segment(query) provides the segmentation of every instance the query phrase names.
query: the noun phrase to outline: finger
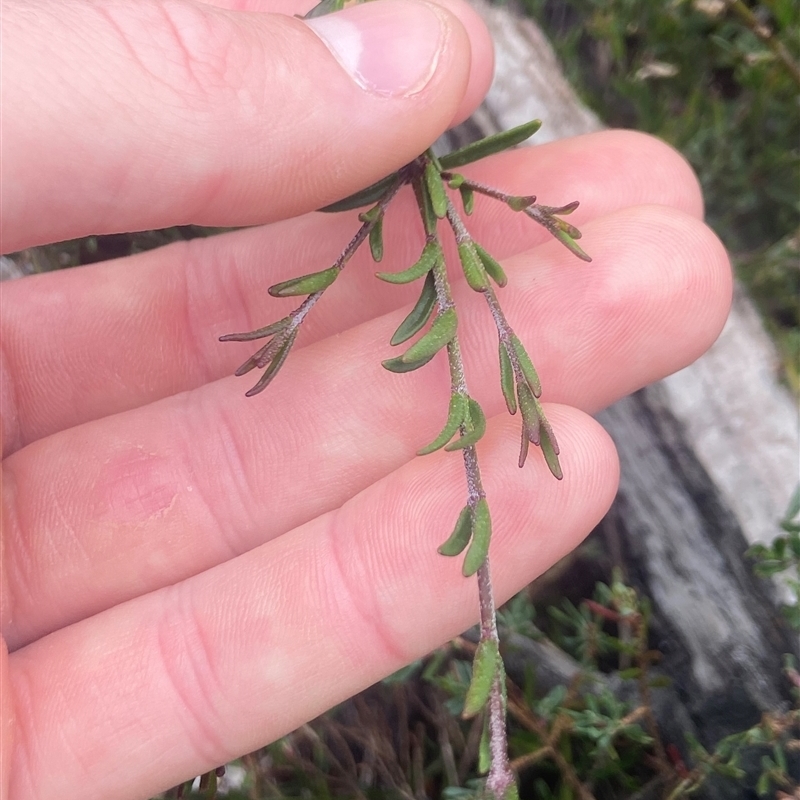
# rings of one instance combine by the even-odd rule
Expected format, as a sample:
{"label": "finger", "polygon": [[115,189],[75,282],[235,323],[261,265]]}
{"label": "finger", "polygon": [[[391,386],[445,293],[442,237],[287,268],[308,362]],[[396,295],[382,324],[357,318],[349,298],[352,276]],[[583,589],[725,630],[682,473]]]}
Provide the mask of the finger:
{"label": "finger", "polygon": [[[460,112],[471,70],[470,43],[462,23],[440,6],[419,0],[389,0],[357,6],[307,22],[282,14],[234,12],[187,0],[121,4],[104,1],[61,4],[10,3],[4,14],[4,93],[2,239],[6,249],[93,233],[162,227],[189,222],[213,225],[247,225],[307,212],[366,185],[405,164],[428,146]],[[480,77],[492,64],[475,62]]]}
{"label": "finger", "polygon": [[[6,285],[0,296],[4,419],[8,451],[58,430],[141,405],[232,373],[245,357],[245,349],[217,342],[221,334],[260,327],[286,313],[288,301],[276,302],[265,291],[274,282],[321,269],[333,261],[359,224],[353,215],[313,215],[260,229],[246,231],[143,254],[130,260],[40,276]],[[579,198],[583,203],[573,216],[578,225],[627,206],[660,202],[699,216],[703,208],[696,180],[681,156],[656,139],[618,130],[522,150],[471,167],[475,178],[525,195],[534,189],[545,203],[558,204]],[[419,287],[392,287],[374,279],[375,266],[365,249],[359,252],[304,325],[300,343],[317,341],[415,300]],[[527,218],[485,201],[468,222],[477,239],[500,258],[520,252],[548,239],[550,235]],[[414,262],[422,246],[411,198],[400,199],[385,223],[386,257],[380,268],[391,272]],[[576,262],[567,264],[570,275],[581,269]]]}
{"label": "finger", "polygon": [[[493,77],[494,51],[492,39],[482,18],[472,6],[460,0],[431,0],[456,15],[466,31],[470,42],[471,56],[471,65],[466,89],[460,105],[448,128],[457,125],[464,121],[477,109],[489,90]],[[210,5],[240,11],[278,13],[292,15],[303,15],[312,9],[316,4],[313,0],[235,0],[202,0]]]}
{"label": "finger", "polygon": [[[402,377],[387,373],[378,362],[392,354],[386,342],[404,314],[400,311],[294,352],[266,397],[244,398],[239,380],[231,377],[155,404],[63,432],[33,444],[5,460],[5,523],[9,543],[7,561],[13,619],[6,633],[14,647],[123,600],[180,581],[333,509],[412,458],[417,449],[434,439],[442,424],[449,385],[446,363],[440,358],[424,369]],[[711,344],[723,325],[730,299],[730,269],[720,242],[700,222],[668,208],[650,207],[626,210],[586,225],[585,239],[596,259],[590,267],[576,266],[570,253],[553,241],[508,262],[510,286],[505,304],[509,319],[538,366],[547,397],[592,411],[689,363]],[[462,285],[455,290],[470,388],[489,416],[502,413],[496,334],[478,296]]]}
{"label": "finger", "polygon": [[[150,795],[273,740],[462,631],[478,619],[476,583],[462,578],[459,560],[440,557],[435,551],[451,527],[464,501],[460,459],[435,457],[410,463],[334,512],[262,547],[181,584],[138,599],[59,632],[12,655],[12,675],[20,734],[12,771],[12,798],[111,800]],[[600,520],[615,494],[618,473],[613,444],[595,422],[573,410],[548,409],[563,438],[565,479],[557,483],[538,457],[529,472],[516,469],[517,428],[510,420],[493,426],[481,447],[487,495],[495,516],[492,566],[497,600],[503,601],[571,549]]]}

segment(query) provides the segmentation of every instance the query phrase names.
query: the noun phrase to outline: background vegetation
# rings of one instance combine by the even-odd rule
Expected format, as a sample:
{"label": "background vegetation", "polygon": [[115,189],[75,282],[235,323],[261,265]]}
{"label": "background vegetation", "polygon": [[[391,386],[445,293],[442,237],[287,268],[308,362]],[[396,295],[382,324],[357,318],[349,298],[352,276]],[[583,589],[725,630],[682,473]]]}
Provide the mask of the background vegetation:
{"label": "background vegetation", "polygon": [[733,255],[739,276],[758,303],[784,357],[785,377],[796,394],[800,389],[800,114],[800,5],[794,0],[765,0],[746,3],[739,0],[521,0],[527,12],[543,26],[556,48],[567,75],[584,100],[611,127],[629,127],[657,134],[682,152],[696,171],[703,186],[709,221]]}

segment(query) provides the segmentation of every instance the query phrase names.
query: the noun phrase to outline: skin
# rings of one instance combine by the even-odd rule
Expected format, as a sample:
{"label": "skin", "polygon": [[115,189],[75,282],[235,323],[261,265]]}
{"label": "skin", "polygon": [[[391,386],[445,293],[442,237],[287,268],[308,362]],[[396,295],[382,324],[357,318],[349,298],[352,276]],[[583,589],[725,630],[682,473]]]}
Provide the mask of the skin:
{"label": "skin", "polygon": [[[444,422],[449,386],[443,357],[409,376],[389,375],[378,362],[392,354],[387,342],[419,289],[376,282],[368,252],[360,252],[309,318],[284,371],[263,396],[243,397],[253,380],[230,376],[254,348],[216,342],[218,335],[265,325],[294,306],[266,296],[269,284],[329,265],[356,229],[356,216],[308,213],[396,169],[476,106],[491,80],[491,44],[476,15],[456,0],[447,0],[445,44],[430,82],[413,96],[382,98],[355,85],[295,14],[308,8],[289,2],[47,2],[3,3],[3,251],[85,234],[188,223],[260,226],[106,263],[4,283],[0,298],[3,467],[0,687],[0,792],[9,799],[143,798],[273,740],[470,626],[477,618],[476,583],[460,576],[460,562],[436,555],[464,503],[463,466],[455,455],[414,456]],[[564,481],[553,480],[536,450],[523,471],[516,467],[519,421],[504,414],[491,323],[478,298],[454,277],[470,387],[491,419],[478,451],[494,521],[492,568],[498,600],[506,599],[576,546],[605,513],[617,489],[618,465],[612,442],[588,414],[694,360],[715,340],[727,314],[732,284],[726,253],[702,220],[702,201],[695,178],[680,156],[652,138],[629,132],[607,132],[495,156],[464,171],[477,179],[554,204],[582,200],[573,218],[594,261],[584,265],[527,219],[479,199],[469,226],[477,240],[502,259],[510,280],[500,302],[540,369],[548,413],[561,443]],[[401,196],[387,218],[385,270],[402,269],[421,248],[411,197]],[[264,98],[257,115],[247,116],[229,81]],[[174,19],[188,20],[226,52],[206,52]],[[289,65],[297,82],[299,101],[269,79]],[[246,65],[232,77],[219,63]]]}

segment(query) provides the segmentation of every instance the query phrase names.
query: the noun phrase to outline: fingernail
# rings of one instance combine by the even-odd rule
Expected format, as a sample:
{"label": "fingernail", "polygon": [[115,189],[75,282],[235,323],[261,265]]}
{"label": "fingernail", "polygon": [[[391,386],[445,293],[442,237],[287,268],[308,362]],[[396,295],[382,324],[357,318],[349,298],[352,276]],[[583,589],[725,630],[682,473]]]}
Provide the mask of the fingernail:
{"label": "fingernail", "polygon": [[333,14],[310,19],[306,22],[322,40],[340,64],[359,86],[369,91],[386,96],[409,96],[417,93],[425,87],[433,76],[445,39],[445,27],[442,19],[432,5],[414,0],[375,0],[364,4],[351,6]]}

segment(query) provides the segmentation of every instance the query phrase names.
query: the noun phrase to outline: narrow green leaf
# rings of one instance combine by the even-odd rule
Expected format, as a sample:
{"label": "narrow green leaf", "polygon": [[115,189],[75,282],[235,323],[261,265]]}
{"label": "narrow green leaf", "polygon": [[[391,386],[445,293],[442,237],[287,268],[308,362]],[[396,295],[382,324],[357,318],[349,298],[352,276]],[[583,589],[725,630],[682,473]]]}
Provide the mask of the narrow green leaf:
{"label": "narrow green leaf", "polygon": [[485,561],[488,553],[491,535],[491,521],[488,503],[485,498],[481,498],[474,507],[473,520],[472,540],[464,560],[462,574],[466,577],[475,574]]}
{"label": "narrow green leaf", "polygon": [[420,368],[429,362],[434,355],[411,362],[403,361],[402,357],[398,357],[382,361],[382,366],[389,371],[400,374],[410,372]]}
{"label": "narrow green leaf", "polygon": [[519,468],[522,469],[526,463],[530,441],[528,435],[527,427],[523,419],[523,422],[521,432],[521,440],[520,453],[518,463]]}
{"label": "narrow green leaf", "polygon": [[468,412],[467,417],[469,430],[465,434],[455,441],[447,445],[444,449],[449,452],[475,445],[485,433],[486,427],[486,419],[481,407],[473,398],[468,398]]}
{"label": "narrow green leaf", "polygon": [[401,344],[411,338],[424,327],[434,308],[436,300],[435,284],[433,274],[429,272],[419,297],[414,307],[395,332],[389,343],[394,346]]}
{"label": "narrow green leaf", "polygon": [[561,231],[569,235],[571,238],[576,240],[582,238],[582,233],[578,228],[564,220],[559,219],[555,219],[556,228]]}
{"label": "narrow green leaf", "polygon": [[470,188],[466,186],[461,186],[459,190],[465,214],[470,217],[474,210],[474,191]]}
{"label": "narrow green leaf", "polygon": [[537,404],[534,396],[528,384],[521,382],[517,385],[517,394],[523,419],[528,426],[534,424],[538,427],[539,416]]}
{"label": "narrow green leaf", "polygon": [[482,246],[475,242],[475,247],[483,265],[490,277],[494,280],[497,285],[501,288],[507,285],[507,277],[502,267]]}
{"label": "narrow green leaf", "polygon": [[382,260],[384,251],[382,231],[383,223],[383,217],[380,217],[371,229],[369,235],[369,245],[374,262],[379,262]]}
{"label": "narrow green leaf", "polygon": [[466,719],[473,717],[485,706],[489,698],[494,681],[497,674],[498,663],[500,655],[497,640],[484,639],[479,642],[473,661],[471,681],[466,695],[462,717]]}
{"label": "narrow green leaf", "polygon": [[291,317],[287,316],[265,327],[252,331],[244,333],[235,333],[224,335],[219,338],[219,342],[225,342],[234,341],[239,342],[250,341],[271,336],[279,332],[291,321]]}
{"label": "narrow green leaf", "polygon": [[517,212],[522,211],[534,204],[536,201],[536,196],[530,195],[532,196],[512,196],[506,201],[509,208]]}
{"label": "narrow green leaf", "polygon": [[438,220],[433,210],[431,199],[424,180],[418,179],[413,182],[413,186],[418,208],[426,236],[433,236],[436,232]]}
{"label": "narrow green leaf", "polygon": [[417,455],[426,455],[432,453],[446,445],[456,433],[469,413],[468,399],[465,394],[457,393],[451,396],[447,421],[443,429],[433,442],[417,451]]}
{"label": "narrow green leaf", "polygon": [[244,394],[248,397],[251,397],[266,389],[275,377],[286,360],[297,335],[297,331],[295,329],[280,348],[271,362],[262,375],[258,382],[249,390]]}
{"label": "narrow green leaf", "polygon": [[428,162],[425,167],[424,176],[425,184],[428,191],[434,213],[437,218],[441,219],[445,217],[447,212],[447,197],[441,176],[435,165],[431,162]]}
{"label": "narrow green leaf", "polygon": [[518,359],[520,366],[533,394],[537,398],[541,396],[541,383],[537,372],[527,352],[518,337],[512,333],[510,340]]}
{"label": "narrow green leaf", "polygon": [[501,378],[501,387],[508,411],[512,416],[517,412],[517,404],[515,392],[515,382],[512,364],[504,343],[500,339],[499,344],[500,374]]}
{"label": "narrow green leaf", "polygon": [[411,346],[401,358],[407,363],[430,357],[447,345],[456,335],[458,321],[455,308],[450,307],[436,316],[429,330],[416,342]]}
{"label": "narrow green leaf", "polygon": [[256,368],[260,369],[266,367],[274,358],[285,342],[284,331],[280,335],[276,335],[268,342],[264,345],[235,371],[236,377],[241,376]]}
{"label": "narrow green leaf", "polygon": [[472,532],[472,509],[467,505],[462,510],[459,516],[454,529],[450,537],[438,548],[438,552],[445,556],[457,556],[464,550],[468,543]]}
{"label": "narrow green leaf", "polygon": [[800,512],[800,484],[795,489],[784,514],[784,521],[792,521]]}
{"label": "narrow green leaf", "polygon": [[580,205],[579,201],[575,201],[560,207],[541,206],[548,214],[553,215],[565,216],[574,212]]}
{"label": "narrow green leaf", "polygon": [[635,679],[640,677],[642,672],[640,667],[629,667],[631,668],[624,669],[617,672],[617,677],[621,680],[630,680]]}
{"label": "narrow green leaf", "polygon": [[491,755],[490,740],[488,720],[488,715],[485,715],[479,744],[478,759],[478,773],[482,775],[487,773],[491,766]]}
{"label": "narrow green leaf", "polygon": [[335,266],[324,270],[295,278],[273,285],[267,290],[272,297],[287,297],[314,293],[325,289],[332,284],[339,274],[340,270]]}
{"label": "narrow green leaf", "polygon": [[485,138],[450,153],[440,158],[442,169],[451,170],[518,145],[538,131],[542,124],[540,120],[534,120],[506,131]]}
{"label": "narrow green leaf", "polygon": [[559,449],[552,428],[546,418],[542,417],[541,421],[540,436],[540,446],[546,462],[549,469],[555,478],[559,480],[563,479],[563,473],[558,458]]}
{"label": "narrow green leaf", "polygon": [[447,182],[448,182],[448,186],[452,189],[459,189],[465,181],[466,179],[464,175],[456,173],[451,175]]}
{"label": "narrow green leaf", "polygon": [[585,262],[591,262],[592,258],[582,250],[571,236],[566,232],[557,228],[552,230],[553,236],[563,243],[572,253]]}
{"label": "narrow green leaf", "polygon": [[306,19],[310,19],[329,14],[342,9],[344,6],[344,0],[322,0],[301,18]]}
{"label": "narrow green leaf", "polygon": [[[520,383],[516,385],[519,403],[523,419],[523,437],[537,446],[540,442],[540,433],[541,419],[540,408],[527,383]],[[524,446],[525,456],[527,455],[527,445]],[[521,453],[521,460],[523,465],[525,459]]]}
{"label": "narrow green leaf", "polygon": [[519,791],[516,782],[507,787],[505,794],[504,800],[520,800]]}
{"label": "narrow green leaf", "polygon": [[392,174],[361,190],[342,199],[318,210],[328,213],[333,213],[350,210],[376,203],[389,188],[397,179],[397,172]]}
{"label": "narrow green leaf", "polygon": [[242,364],[237,369],[234,374],[237,377],[243,376],[258,366],[259,361],[273,345],[275,341],[274,339],[262,347]]}
{"label": "narrow green leaf", "polygon": [[423,249],[422,253],[418,261],[406,269],[395,273],[380,272],[376,273],[376,277],[383,281],[395,284],[404,284],[412,282],[426,275],[433,267],[437,259],[442,256],[441,247],[435,242],[428,242]]}
{"label": "narrow green leaf", "polygon": [[439,173],[443,171],[440,160],[433,150],[429,148],[424,154],[431,162]]}
{"label": "narrow green leaf", "polygon": [[369,222],[373,222],[383,216],[383,210],[379,203],[368,210],[360,213],[358,216],[359,221],[363,223]]}
{"label": "narrow green leaf", "polygon": [[463,271],[468,284],[474,290],[480,292],[484,292],[489,288],[489,284],[487,274],[473,241],[466,241],[458,245],[459,258],[461,262]]}
{"label": "narrow green leaf", "polygon": [[542,433],[547,435],[551,445],[556,455],[560,454],[560,449],[557,443],[553,429],[549,421],[545,415],[540,403],[537,402],[542,431]]}

